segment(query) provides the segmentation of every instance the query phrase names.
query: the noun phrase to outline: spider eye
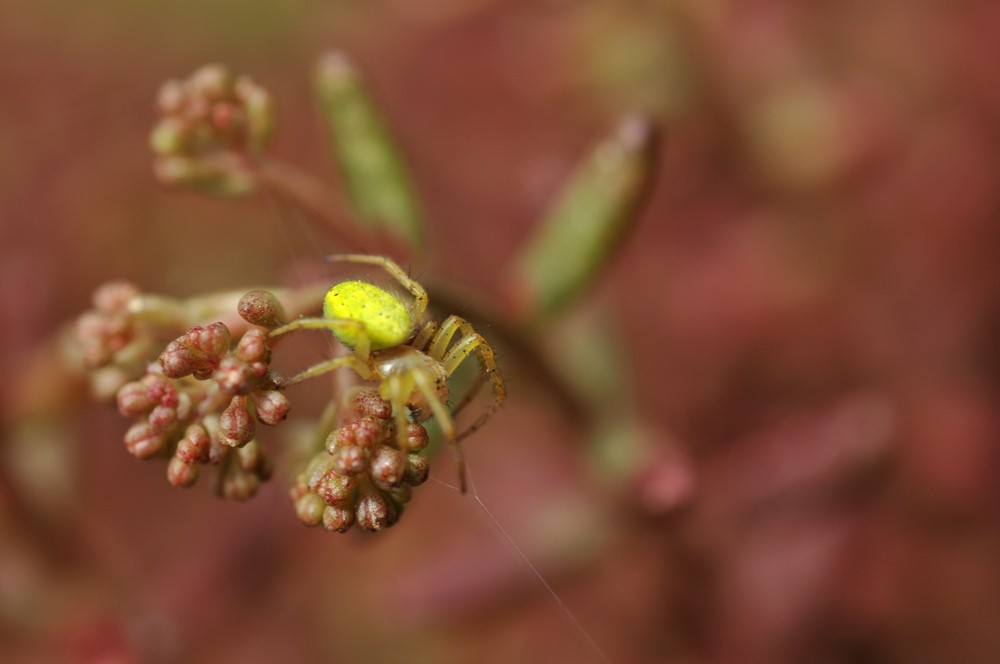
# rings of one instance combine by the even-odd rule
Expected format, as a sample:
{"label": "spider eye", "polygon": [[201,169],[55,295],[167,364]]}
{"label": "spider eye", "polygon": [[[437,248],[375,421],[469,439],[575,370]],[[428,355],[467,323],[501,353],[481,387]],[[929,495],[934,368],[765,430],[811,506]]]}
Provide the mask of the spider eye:
{"label": "spider eye", "polygon": [[[325,318],[354,320],[363,323],[373,350],[389,348],[403,344],[411,334],[414,324],[410,310],[403,301],[391,292],[373,284],[361,281],[344,281],[331,287],[324,298],[323,313]],[[357,345],[358,335],[355,331],[339,329],[332,332],[344,346],[352,349]]]}

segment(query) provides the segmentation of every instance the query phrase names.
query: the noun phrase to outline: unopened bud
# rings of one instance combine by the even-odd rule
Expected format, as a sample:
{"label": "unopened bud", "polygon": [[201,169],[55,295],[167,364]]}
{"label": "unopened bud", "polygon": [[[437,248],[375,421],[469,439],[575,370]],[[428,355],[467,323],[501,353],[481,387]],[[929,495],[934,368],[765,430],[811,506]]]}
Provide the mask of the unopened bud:
{"label": "unopened bud", "polygon": [[187,463],[205,463],[209,461],[209,454],[211,443],[209,436],[204,427],[198,424],[191,424],[186,430],[183,438],[178,443],[175,455]]}
{"label": "unopened bud", "polygon": [[343,475],[330,471],[322,477],[315,487],[316,494],[320,496],[326,504],[346,506],[355,500],[357,491],[357,482],[355,478]]}
{"label": "unopened bud", "polygon": [[398,511],[395,505],[384,497],[380,491],[373,491],[362,496],[357,505],[355,512],[357,522],[359,526],[368,531],[375,532],[391,526],[398,519]]}
{"label": "unopened bud", "polygon": [[200,351],[213,360],[217,361],[230,350],[231,336],[228,327],[220,321],[206,326],[196,326],[188,330],[184,338],[188,345]]}
{"label": "unopened bud", "polygon": [[129,452],[138,458],[147,458],[156,454],[162,450],[166,441],[166,436],[163,432],[155,430],[146,420],[135,424],[125,433],[124,442]]}
{"label": "unopened bud", "polygon": [[403,480],[407,465],[404,455],[397,449],[382,444],[375,450],[370,463],[370,474],[375,484],[384,489],[389,489],[400,484]]}
{"label": "unopened bud", "polygon": [[352,445],[350,446],[340,446],[335,449],[332,455],[336,472],[342,475],[354,475],[362,472],[368,467],[368,458],[365,450],[357,446]]}
{"label": "unopened bud", "polygon": [[153,400],[149,397],[147,386],[141,382],[136,382],[128,383],[120,388],[116,396],[119,412],[125,416],[138,416],[149,412],[155,404]]}
{"label": "unopened bud", "polygon": [[321,497],[314,493],[308,492],[298,498],[295,502],[295,509],[298,519],[304,524],[310,526],[318,525],[322,521],[324,510],[326,506]]}
{"label": "unopened bud", "polygon": [[355,516],[354,512],[341,507],[332,506],[328,506],[323,510],[322,517],[322,522],[325,529],[342,533],[348,531],[353,524]]}
{"label": "unopened bud", "polygon": [[249,366],[234,356],[225,356],[218,364],[217,368],[212,375],[212,379],[224,390],[231,393],[246,393],[252,389],[253,374]]}
{"label": "unopened bud", "polygon": [[200,465],[187,463],[186,461],[177,456],[171,458],[167,468],[167,478],[171,485],[178,487],[188,487],[194,484],[198,477],[200,472]]}
{"label": "unopened bud", "polygon": [[162,405],[158,405],[149,413],[148,420],[151,426],[159,431],[163,431],[167,429],[177,421],[177,410],[171,407]]}
{"label": "unopened bud", "polygon": [[238,306],[238,311],[241,317],[251,324],[270,329],[280,326],[284,322],[285,318],[283,307],[274,294],[265,290],[254,290],[245,294],[240,300]]}
{"label": "unopened bud", "polygon": [[419,452],[426,448],[429,443],[429,436],[424,426],[418,423],[409,423],[407,426],[407,449],[411,452]]}
{"label": "unopened bud", "polygon": [[283,392],[276,390],[270,390],[255,396],[255,401],[258,419],[265,424],[273,426],[278,424],[286,418],[290,409],[290,402]]}
{"label": "unopened bud", "polygon": [[260,484],[260,480],[257,475],[245,471],[238,466],[229,466],[222,478],[219,492],[224,498],[242,501],[253,497],[256,493]]}
{"label": "unopened bud", "polygon": [[258,329],[250,329],[241,338],[234,351],[234,355],[243,361],[249,363],[269,361],[269,349],[267,345],[267,337],[266,333]]}
{"label": "unopened bud", "polygon": [[407,462],[403,480],[407,485],[414,486],[418,486],[423,483],[428,479],[430,470],[430,462],[425,458],[416,454],[410,454],[407,458]]}
{"label": "unopened bud", "polygon": [[249,411],[246,404],[246,396],[238,395],[233,397],[229,405],[222,413],[219,420],[220,431],[225,443],[234,447],[241,447],[253,439],[255,432],[254,420]]}
{"label": "unopened bud", "polygon": [[352,399],[352,405],[357,412],[361,415],[367,415],[376,418],[386,420],[392,417],[392,407],[389,401],[382,398],[379,394],[378,390],[373,388],[364,388],[356,391]]}

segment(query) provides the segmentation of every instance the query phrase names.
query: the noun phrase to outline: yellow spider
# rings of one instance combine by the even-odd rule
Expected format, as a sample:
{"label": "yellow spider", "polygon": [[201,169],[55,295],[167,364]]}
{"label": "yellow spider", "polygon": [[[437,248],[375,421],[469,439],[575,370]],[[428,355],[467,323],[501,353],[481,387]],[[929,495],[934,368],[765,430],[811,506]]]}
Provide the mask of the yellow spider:
{"label": "yellow spider", "polygon": [[[458,443],[482,426],[506,398],[505,386],[497,366],[492,347],[467,321],[453,314],[440,323],[422,320],[429,300],[424,288],[388,257],[357,254],[328,256],[329,261],[344,261],[381,266],[413,296],[413,304],[407,304],[392,292],[365,281],[349,280],[334,284],[324,297],[323,317],[297,319],[271,331],[272,338],[301,329],[326,329],[352,353],[319,363],[285,381],[283,385],[290,385],[345,367],[351,367],[363,380],[378,381],[381,395],[392,404],[398,447],[406,451],[408,412],[415,422],[435,417],[446,441],[452,448],[458,464],[461,491],[466,492],[465,465]],[[449,397],[448,380],[466,358],[475,353],[479,359],[481,371],[470,392],[451,411],[446,407]],[[494,397],[490,408],[465,431],[457,433],[453,417],[471,398],[487,378],[492,384]]]}

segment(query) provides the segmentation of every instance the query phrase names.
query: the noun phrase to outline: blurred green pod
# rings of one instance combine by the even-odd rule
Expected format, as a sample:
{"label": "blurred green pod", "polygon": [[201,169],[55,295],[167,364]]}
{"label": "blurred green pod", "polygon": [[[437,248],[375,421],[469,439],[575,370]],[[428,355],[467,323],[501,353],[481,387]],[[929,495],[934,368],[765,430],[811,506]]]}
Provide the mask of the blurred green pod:
{"label": "blurred green pod", "polygon": [[637,212],[650,182],[654,164],[655,134],[652,123],[642,116],[628,115],[619,122],[610,136],[596,145],[578,166],[544,220],[538,227],[514,266],[511,297],[522,320],[535,321],[557,314],[577,299],[603,269],[638,216]]}
{"label": "blurred green pod", "polygon": [[413,249],[420,250],[424,245],[424,232],[421,212],[407,167],[386,123],[374,102],[359,71],[342,53],[330,52],[321,57],[314,71],[314,86],[321,105],[324,118],[331,133],[331,147],[344,176],[347,193],[357,215],[361,221],[399,236]]}

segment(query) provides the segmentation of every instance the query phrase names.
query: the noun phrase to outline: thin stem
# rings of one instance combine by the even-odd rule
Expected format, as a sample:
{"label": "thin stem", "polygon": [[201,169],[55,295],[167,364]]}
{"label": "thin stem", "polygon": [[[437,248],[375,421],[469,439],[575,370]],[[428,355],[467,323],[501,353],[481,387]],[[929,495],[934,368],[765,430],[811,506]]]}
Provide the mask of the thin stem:
{"label": "thin stem", "polygon": [[381,254],[401,258],[409,258],[409,253],[404,246],[374,228],[359,221],[351,211],[348,202],[320,180],[292,165],[276,159],[262,158],[255,162],[257,179],[265,191],[280,200],[300,209],[313,219],[323,223],[324,227],[335,235],[338,241],[346,248],[370,254]]}

